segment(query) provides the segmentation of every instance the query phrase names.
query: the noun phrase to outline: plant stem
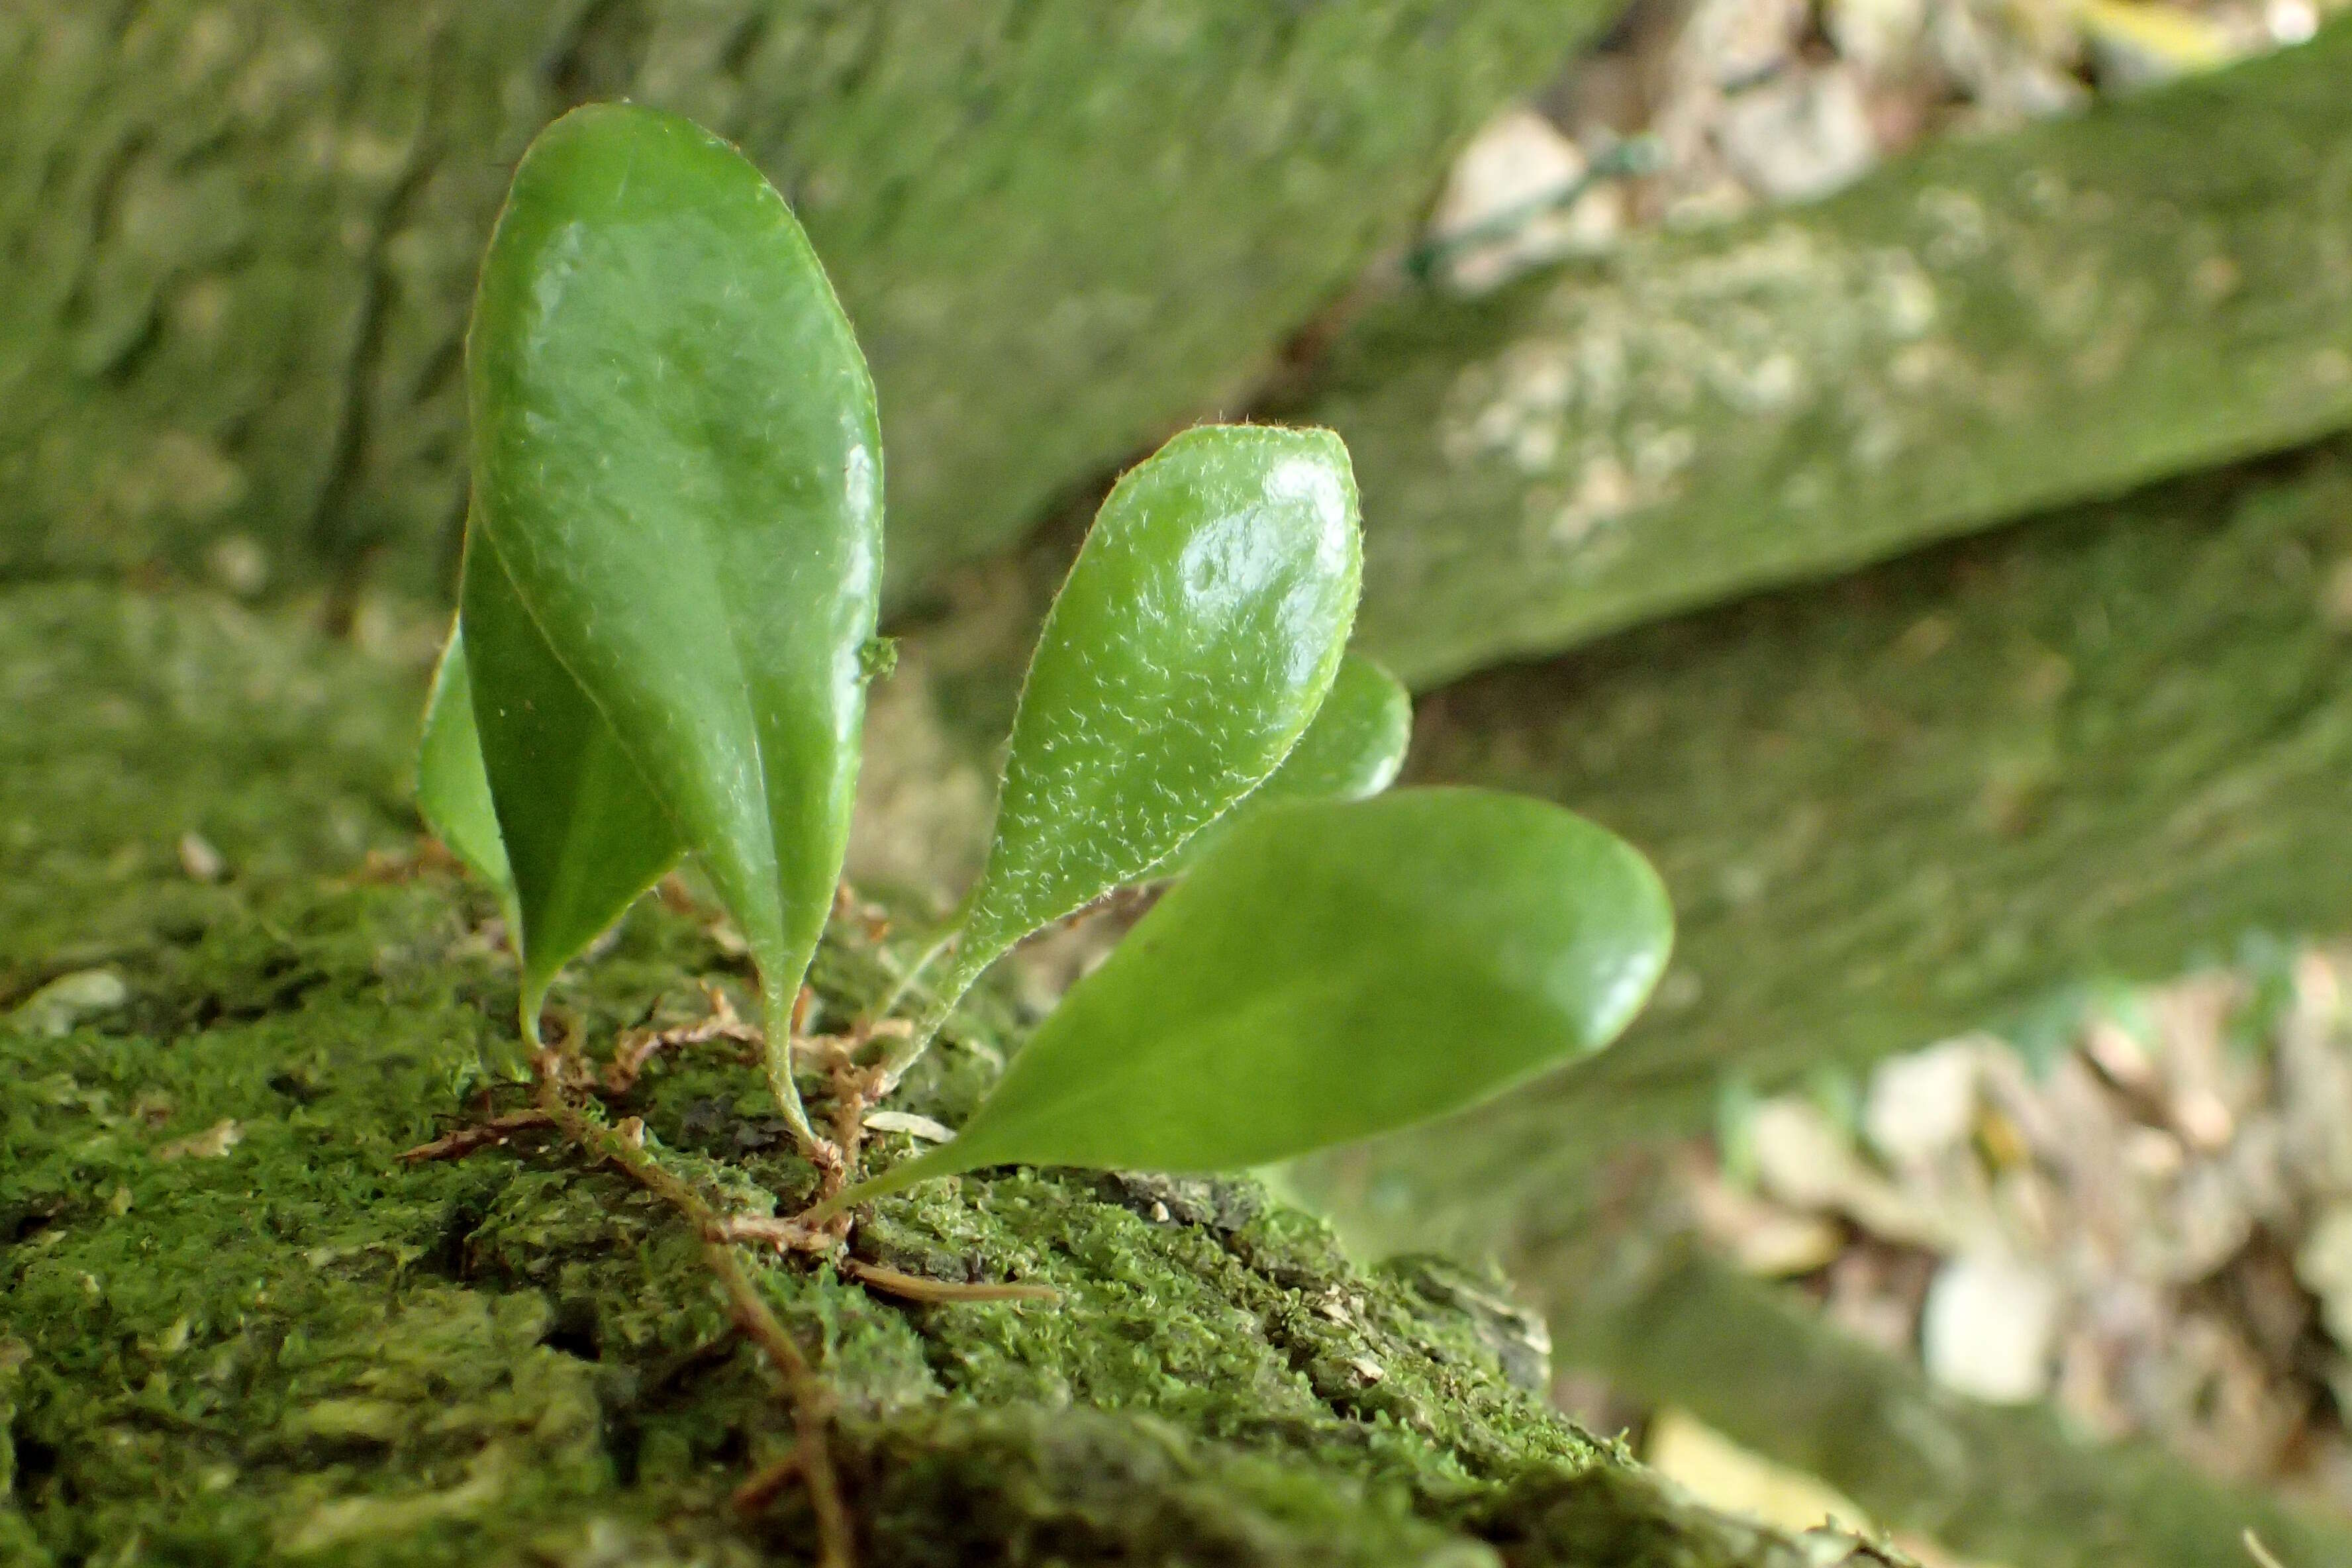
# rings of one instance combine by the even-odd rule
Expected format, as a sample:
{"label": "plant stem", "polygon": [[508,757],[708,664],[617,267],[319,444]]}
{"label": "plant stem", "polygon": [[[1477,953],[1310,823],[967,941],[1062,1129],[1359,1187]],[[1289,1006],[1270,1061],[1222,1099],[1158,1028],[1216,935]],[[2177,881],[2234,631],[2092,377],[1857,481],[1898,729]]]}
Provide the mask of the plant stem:
{"label": "plant stem", "polygon": [[812,1229],[821,1229],[840,1215],[866,1202],[900,1191],[914,1184],[910,1181],[892,1182],[887,1179],[893,1173],[886,1172],[881,1175],[856,1182],[820,1200],[796,1217],[796,1222]]}
{"label": "plant stem", "polygon": [[943,933],[920,953],[898,982],[876,1015],[877,1018],[887,1018],[892,1016],[901,1003],[929,968],[954,942],[961,933],[960,922],[950,924]]}
{"label": "plant stem", "polygon": [[762,1067],[772,1095],[803,1154],[823,1170],[827,1166],[830,1145],[818,1136],[808,1116],[793,1077],[792,1058],[799,994],[798,986],[784,994],[763,974]]}
{"label": "plant stem", "polygon": [[871,1098],[877,1104],[891,1093],[934,1040],[978,974],[966,973],[969,963],[959,962],[927,1007],[916,1018],[910,1033],[885,1047]]}
{"label": "plant stem", "polygon": [[2284,1564],[2270,1552],[2252,1528],[2248,1526],[2243,1532],[2242,1541],[2249,1555],[2253,1558],[2260,1568],[2284,1568]]}

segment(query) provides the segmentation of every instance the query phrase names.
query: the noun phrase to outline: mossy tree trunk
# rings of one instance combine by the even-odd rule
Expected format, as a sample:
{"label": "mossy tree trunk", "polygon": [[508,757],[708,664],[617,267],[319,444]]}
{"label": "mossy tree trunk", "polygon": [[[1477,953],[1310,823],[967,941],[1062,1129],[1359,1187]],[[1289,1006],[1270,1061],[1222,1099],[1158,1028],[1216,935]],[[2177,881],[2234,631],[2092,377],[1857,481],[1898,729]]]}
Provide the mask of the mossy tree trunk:
{"label": "mossy tree trunk", "polygon": [[1636,237],[1595,263],[1561,266],[1472,302],[1413,295],[1389,301],[1343,337],[1300,412],[1340,430],[1356,456],[1369,524],[1363,638],[1419,685],[1769,584],[1828,576],[1950,534],[2300,442],[2352,424],[2352,18],[2306,45],[1999,139],[1948,140],[1813,206],[1778,210],[1720,230]]}
{"label": "mossy tree trunk", "polygon": [[1423,0],[1345,0],[1307,7],[956,0],[873,6],[817,0],[534,0],[510,5],[67,1],[0,12],[0,573],[19,577],[158,567],[246,587],[368,577],[415,592],[443,594],[464,490],[459,341],[478,259],[513,161],[536,128],[572,102],[625,95],[689,113],[740,142],[793,199],[853,316],[879,384],[888,454],[892,580],[903,587],[1030,526],[1055,494],[1188,418],[1234,404],[1292,332],[1410,222],[1456,142],[1501,100],[1539,81],[1606,13],[1599,0],[1457,6]]}
{"label": "mossy tree trunk", "polygon": [[[464,1161],[404,1163],[399,1154],[507,1097],[481,1076],[482,1049],[510,1026],[515,985],[483,892],[419,863],[400,781],[422,679],[421,646],[340,646],[204,597],[59,585],[0,593],[0,1561],[29,1567],[92,1562],[726,1565],[808,1561],[812,1524],[796,1491],[747,1518],[727,1498],[749,1468],[787,1449],[793,1428],[719,1306],[695,1237],[646,1193],[530,1132]],[[850,1259],[951,1284],[1016,1278],[1059,1290],[1058,1304],[911,1304],[823,1268],[745,1249],[741,1265],[816,1362],[836,1401],[831,1443],[865,1564],[902,1568],[1096,1563],[1278,1568],[1821,1568],[1845,1546],[1792,1540],[1706,1514],[1542,1408],[1544,1341],[1490,1280],[1427,1260],[1360,1270],[1322,1227],[1244,1184],[1004,1170],[931,1184],[877,1206],[852,1238]],[[690,1055],[662,1058],[612,1110],[642,1117],[658,1157],[726,1208],[759,1214],[809,1186],[750,1064]],[[700,1011],[699,980],[748,981],[701,916],[649,900],[556,997],[589,1045]],[[1003,1008],[983,998],[908,1084],[908,1105],[953,1121],[974,1101],[1009,1038]],[[891,977],[862,920],[848,920],[819,958],[820,1029],[869,1006]],[[218,864],[178,847],[203,833]]]}

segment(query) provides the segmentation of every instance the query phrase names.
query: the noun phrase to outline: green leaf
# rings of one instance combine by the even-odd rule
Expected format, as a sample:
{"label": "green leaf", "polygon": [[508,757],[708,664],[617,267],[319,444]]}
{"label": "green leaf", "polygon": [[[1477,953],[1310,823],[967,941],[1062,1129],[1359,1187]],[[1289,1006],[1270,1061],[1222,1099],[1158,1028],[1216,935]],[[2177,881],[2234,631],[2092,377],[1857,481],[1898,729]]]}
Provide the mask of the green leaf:
{"label": "green leaf", "polygon": [[863,651],[875,630],[881,551],[881,467],[872,387],[850,328],[803,233],[777,193],[730,147],[685,120],[641,108],[606,104],[573,110],[543,132],[523,157],[486,257],[467,349],[477,521],[549,648],[604,719],[738,923],[761,971],[771,1025],[770,1078],[789,1115],[799,1118],[782,1042],[784,1018],[825,921],[845,847],[863,711]]}
{"label": "green leaf", "polygon": [[[679,858],[677,837],[604,721],[546,647],[488,546],[477,539],[467,552],[462,595],[464,605],[435,673],[420,750],[418,801],[428,826],[473,873],[497,889],[521,961],[524,1033],[535,1038],[538,1012],[552,977]],[[474,664],[496,697],[477,715],[472,689]],[[467,627],[478,654],[469,660]]]}
{"label": "green leaf", "polygon": [[1228,833],[1269,808],[1301,800],[1347,801],[1368,798],[1387,789],[1401,771],[1412,737],[1411,694],[1391,674],[1366,656],[1347,653],[1331,687],[1310,725],[1285,761],[1265,783],[1150,872],[1154,879],[1178,876],[1200,860]]}
{"label": "green leaf", "polygon": [[508,858],[499,831],[476,727],[467,658],[460,627],[455,621],[433,676],[419,749],[417,805],[429,830],[469,870],[498,891],[513,921],[513,888]]}
{"label": "green leaf", "polygon": [[956,1139],[841,1194],[834,1210],[936,1176],[1005,1162],[1193,1171],[1248,1166],[1391,1129],[1462,1108],[1606,1044],[1632,1020],[1664,969],[1673,926],[1664,887],[1642,857],[1612,835],[1559,808],[1526,797],[1465,789],[1414,789],[1356,803],[1287,804],[1238,826],[1159,903],[1102,965],[1077,984],[1023,1049]]}
{"label": "green leaf", "polygon": [[461,590],[461,621],[476,693],[471,713],[479,737],[480,757],[515,891],[523,1032],[535,1042],[541,1003],[556,973],[607,928],[681,857],[680,837],[608,724],[557,658],[522,605],[495,549],[479,537],[468,542]]}
{"label": "green leaf", "polygon": [[970,898],[943,997],[948,1004],[1020,938],[1141,876],[1269,776],[1294,747],[1333,683],[1359,598],[1361,554],[1355,486],[1344,444],[1328,430],[1209,426],[1184,432],[1123,477],[1106,500],[1043,628],[1020,698],[988,861]]}

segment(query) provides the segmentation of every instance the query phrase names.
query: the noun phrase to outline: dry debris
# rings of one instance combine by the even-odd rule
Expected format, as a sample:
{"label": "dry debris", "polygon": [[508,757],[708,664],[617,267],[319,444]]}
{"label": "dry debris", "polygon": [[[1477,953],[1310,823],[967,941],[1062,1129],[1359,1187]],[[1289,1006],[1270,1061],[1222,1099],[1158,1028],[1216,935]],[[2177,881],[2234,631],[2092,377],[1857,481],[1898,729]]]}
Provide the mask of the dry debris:
{"label": "dry debris", "polygon": [[2342,0],[1639,0],[1602,47],[1583,57],[1538,102],[1500,115],[1461,154],[1412,268],[1462,291],[1483,291],[1537,264],[1603,249],[1629,228],[1721,220],[1768,204],[1828,195],[1889,157],[1937,134],[2000,128],[2309,37]]}
{"label": "dry debris", "polygon": [[2152,994],[2116,993],[2053,1042],[2039,1068],[2013,1044],[1977,1036],[1881,1065],[1858,1093],[1786,1096],[1742,1110],[1713,1143],[1690,1151],[1685,1181],[1701,1229],[1748,1270],[1799,1280],[1842,1326],[1890,1350],[1916,1355],[1939,1383],[1989,1401],[2053,1399],[2092,1432],[2152,1437],[2210,1472],[2352,1506],[2352,953],[2312,951],[2252,969],[2196,978]]}

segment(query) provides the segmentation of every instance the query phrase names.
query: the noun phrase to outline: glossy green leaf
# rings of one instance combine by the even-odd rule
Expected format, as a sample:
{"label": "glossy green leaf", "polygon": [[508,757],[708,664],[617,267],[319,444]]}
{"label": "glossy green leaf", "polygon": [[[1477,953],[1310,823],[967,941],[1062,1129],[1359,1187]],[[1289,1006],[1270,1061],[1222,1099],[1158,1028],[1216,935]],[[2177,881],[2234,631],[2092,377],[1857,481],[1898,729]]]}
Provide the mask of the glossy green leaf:
{"label": "glossy green leaf", "polygon": [[1076,984],[1023,1049],[956,1139],[842,1194],[841,1207],[932,1177],[1003,1162],[1194,1171],[1248,1166],[1391,1129],[1464,1107],[1604,1045],[1632,1020],[1664,969],[1673,925],[1663,885],[1640,855],[1603,829],[1553,805],[1526,797],[1465,789],[1414,789],[1355,803],[1292,803],[1240,826],[1170,891],[1102,965]]}
{"label": "glossy green leaf", "polygon": [[[759,964],[772,1020],[789,1005],[824,926],[845,848],[863,709],[863,651],[874,630],[881,552],[881,467],[872,386],[849,326],[803,233],[777,193],[732,148],[683,119],[640,108],[603,104],[572,111],[544,131],[522,158],[485,260],[467,353],[477,522],[551,652],[595,707],[730,911]],[[772,1038],[771,1079],[797,1117],[778,1042]],[[487,690],[477,654],[477,707]]]}
{"label": "glossy green leaf", "polygon": [[483,766],[514,889],[522,974],[521,1013],[525,1036],[534,1038],[541,1005],[556,973],[607,928],[680,858],[680,837],[612,729],[555,656],[520,601],[494,548],[479,537],[468,542],[461,590],[461,620],[474,693],[472,708]]}
{"label": "glossy green leaf", "polygon": [[467,657],[460,626],[454,622],[432,679],[418,753],[417,805],[429,830],[468,870],[497,890],[511,917],[513,896],[510,870],[499,827],[474,717]]}
{"label": "glossy green leaf", "polygon": [[1346,655],[1331,687],[1310,724],[1284,762],[1265,782],[1150,871],[1154,879],[1180,875],[1201,859],[1228,833],[1264,811],[1291,802],[1307,800],[1346,801],[1368,798],[1387,789],[1401,770],[1412,738],[1412,705],[1409,692],[1392,675],[1369,658],[1351,652]]}
{"label": "glossy green leaf", "polygon": [[944,995],[950,1001],[1021,937],[1140,877],[1264,781],[1293,749],[1323,700],[1339,665],[1359,595],[1361,551],[1355,486],[1344,445],[1328,430],[1210,426],[1184,432],[1122,478],[1106,500],[1043,628],[1020,698],[988,860],[970,899]]}
{"label": "glossy green leaf", "polygon": [[[454,626],[433,679],[419,759],[418,805],[432,830],[471,871],[497,889],[523,963],[522,1016],[530,1036],[551,978],[676,861],[681,852],[675,832],[602,719],[551,655],[513,597],[512,589],[487,547],[477,542],[468,552],[463,593],[465,614]],[[477,717],[470,667],[478,661],[494,698]],[[469,659],[465,626],[475,626],[478,659]]]}

